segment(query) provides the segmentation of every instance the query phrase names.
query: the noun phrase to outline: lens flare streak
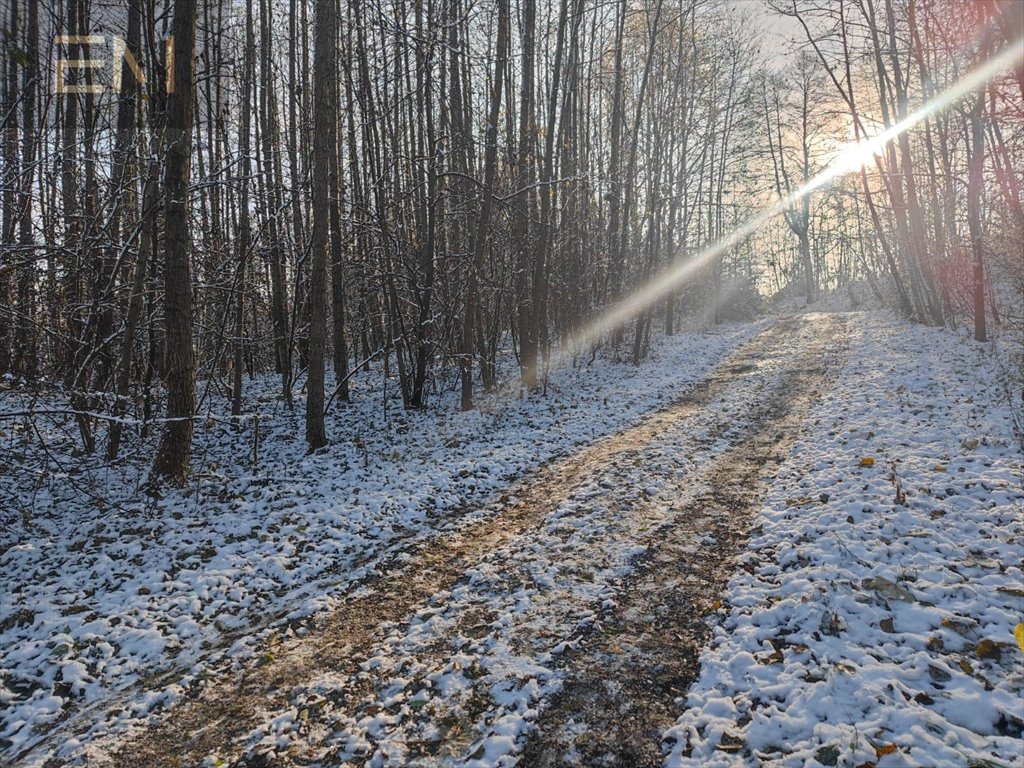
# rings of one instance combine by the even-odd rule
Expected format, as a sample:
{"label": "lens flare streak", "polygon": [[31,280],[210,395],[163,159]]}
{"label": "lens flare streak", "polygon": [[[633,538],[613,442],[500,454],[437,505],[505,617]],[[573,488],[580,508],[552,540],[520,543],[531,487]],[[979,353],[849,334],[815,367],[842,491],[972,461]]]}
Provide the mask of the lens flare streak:
{"label": "lens flare streak", "polygon": [[[846,145],[828,168],[812,178],[803,186],[752,216],[725,236],[684,263],[673,266],[651,280],[614,308],[595,320],[576,335],[574,347],[578,349],[596,342],[603,334],[620,325],[689,280],[696,273],[713,260],[755,232],[761,225],[781,214],[796,202],[833,182],[837,178],[858,169],[889,142],[933,114],[943,111],[983,85],[1000,72],[1024,60],[1024,40],[1019,40],[895,124],[873,137]],[[549,367],[557,367],[572,353],[569,349],[551,356]]]}

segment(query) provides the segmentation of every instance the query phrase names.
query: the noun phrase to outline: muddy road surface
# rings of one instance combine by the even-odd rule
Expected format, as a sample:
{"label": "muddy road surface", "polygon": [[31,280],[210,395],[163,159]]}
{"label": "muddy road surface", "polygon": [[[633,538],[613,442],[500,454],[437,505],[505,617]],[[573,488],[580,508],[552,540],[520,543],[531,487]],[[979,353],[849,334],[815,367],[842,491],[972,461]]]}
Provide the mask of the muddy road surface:
{"label": "muddy road surface", "polygon": [[797,435],[806,411],[844,351],[843,316],[818,314],[782,319],[747,343],[682,398],[633,427],[550,464],[507,490],[495,515],[455,533],[445,533],[410,547],[301,636],[278,640],[251,665],[208,681],[183,695],[177,704],[122,735],[93,743],[87,755],[87,765],[116,766],[510,765],[659,766],[665,749],[661,735],[678,718],[726,585],[753,523],[758,504]]}

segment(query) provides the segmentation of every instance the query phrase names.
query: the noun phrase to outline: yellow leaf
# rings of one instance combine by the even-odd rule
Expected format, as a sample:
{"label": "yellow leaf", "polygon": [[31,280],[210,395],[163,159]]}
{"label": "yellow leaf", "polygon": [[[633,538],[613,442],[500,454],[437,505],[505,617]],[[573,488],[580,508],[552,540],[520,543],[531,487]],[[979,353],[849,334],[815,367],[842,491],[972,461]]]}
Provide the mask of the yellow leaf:
{"label": "yellow leaf", "polygon": [[899,748],[894,744],[887,744],[875,747],[876,756],[881,757],[896,752]]}
{"label": "yellow leaf", "polygon": [[1014,636],[1021,651],[1024,652],[1024,623],[1018,623],[1014,629]]}
{"label": "yellow leaf", "polygon": [[965,636],[971,632],[976,625],[973,620],[959,617],[947,617],[942,619],[941,626],[955,631],[960,634]]}
{"label": "yellow leaf", "polygon": [[999,660],[1001,657],[1001,649],[996,643],[988,639],[983,639],[976,645],[975,652],[978,658],[985,659],[992,659]]}
{"label": "yellow leaf", "polygon": [[942,465],[941,464],[937,464],[933,467],[933,471],[938,472],[945,472],[946,468]]}
{"label": "yellow leaf", "polygon": [[874,466],[875,461],[874,457],[862,457],[859,463],[859,467],[867,467],[869,468]]}

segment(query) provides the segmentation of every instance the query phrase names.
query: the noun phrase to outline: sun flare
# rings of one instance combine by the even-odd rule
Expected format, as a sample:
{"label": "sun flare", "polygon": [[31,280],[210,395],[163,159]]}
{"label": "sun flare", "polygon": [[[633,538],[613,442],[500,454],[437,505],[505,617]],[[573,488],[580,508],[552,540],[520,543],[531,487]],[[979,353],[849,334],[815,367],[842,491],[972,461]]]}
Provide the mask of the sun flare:
{"label": "sun flare", "polygon": [[[982,86],[999,73],[1024,61],[1024,40],[1018,40],[985,63],[893,125],[869,138],[845,145],[831,164],[801,187],[750,217],[719,240],[691,258],[668,269],[648,282],[618,305],[589,324],[577,337],[577,344],[581,346],[596,343],[602,335],[633,317],[691,279],[715,259],[802,198],[825,187],[840,177],[857,170],[885,148],[886,144],[913,127],[930,115],[942,112]],[[552,356],[552,365],[562,364],[571,353],[567,351]]]}

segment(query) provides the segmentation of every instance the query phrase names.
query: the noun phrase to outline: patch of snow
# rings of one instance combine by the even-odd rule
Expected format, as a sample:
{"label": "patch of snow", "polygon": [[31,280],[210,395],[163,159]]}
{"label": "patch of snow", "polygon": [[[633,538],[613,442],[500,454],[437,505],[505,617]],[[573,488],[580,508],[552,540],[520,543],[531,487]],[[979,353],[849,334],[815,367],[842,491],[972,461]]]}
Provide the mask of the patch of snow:
{"label": "patch of snow", "polygon": [[[126,462],[115,469],[74,455],[73,429],[56,416],[38,417],[35,425],[48,441],[51,459],[40,451],[33,427],[0,421],[0,449],[8,459],[0,484],[0,524],[3,621],[0,639],[0,692],[6,705],[0,715],[0,756],[18,754],[64,717],[63,729],[92,727],[92,739],[168,703],[159,690],[250,660],[265,639],[281,629],[301,634],[308,617],[331,606],[334,595],[351,594],[383,564],[416,542],[454,532],[493,513],[484,502],[544,462],[624,428],[681,395],[739,345],[771,324],[771,320],[657,340],[650,360],[639,366],[604,359],[553,372],[546,396],[532,395],[499,406],[482,395],[480,411],[459,412],[457,392],[447,391],[425,412],[402,411],[395,381],[383,382],[380,369],[358,374],[352,381],[353,403],[336,407],[328,417],[329,448],[306,456],[301,401],[289,412],[277,398],[273,376],[247,381],[247,400],[258,403],[259,421],[249,419],[239,433],[230,428],[230,405],[224,398],[207,400],[210,416],[197,430],[193,458],[194,484],[157,500],[140,493],[156,437],[125,436]],[[30,396],[7,391],[0,395],[13,411],[31,405]],[[158,673],[156,691],[138,692],[138,681]],[[92,722],[115,705],[123,711],[112,723]],[[258,429],[258,465],[250,463]],[[506,379],[516,376],[508,356]],[[384,383],[392,397],[381,400]]]}
{"label": "patch of snow", "polygon": [[1024,765],[1024,660],[1011,631],[1024,617],[1024,458],[990,348],[946,332],[864,314],[850,316],[850,349],[845,366],[824,389],[768,496],[727,597],[731,610],[701,656],[701,675],[689,692],[684,713],[666,735],[669,766],[968,765]]}

